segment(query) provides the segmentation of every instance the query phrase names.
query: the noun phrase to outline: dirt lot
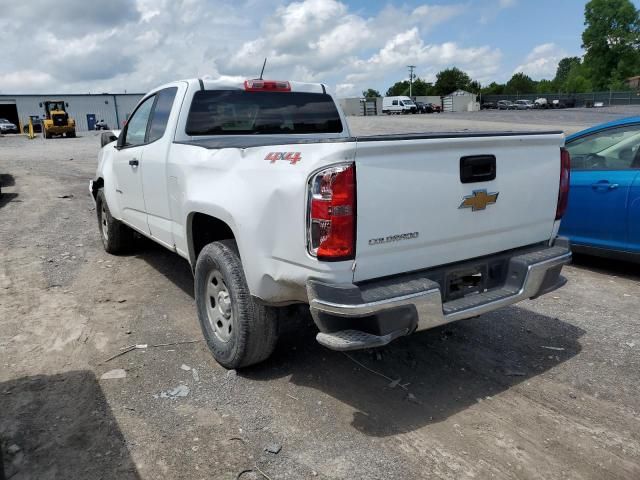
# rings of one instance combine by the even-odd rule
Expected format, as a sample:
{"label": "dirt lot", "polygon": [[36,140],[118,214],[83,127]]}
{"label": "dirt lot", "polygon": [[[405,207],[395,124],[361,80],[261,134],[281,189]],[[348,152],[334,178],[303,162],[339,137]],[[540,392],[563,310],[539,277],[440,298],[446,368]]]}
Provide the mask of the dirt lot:
{"label": "dirt lot", "polygon": [[498,131],[509,130],[561,130],[568,134],[576,132],[590,126],[624,117],[640,115],[640,106],[617,106],[604,108],[585,108],[519,111],[515,110],[485,110],[478,112],[451,113],[368,117],[349,117],[350,125],[357,134],[396,133],[434,131],[482,130],[487,131],[494,130]]}
{"label": "dirt lot", "polygon": [[[0,179],[5,193],[0,199],[0,435],[7,473],[10,479],[260,479],[408,479],[421,478],[640,479],[640,269],[636,266],[580,258],[566,270],[567,287],[534,301],[404,338],[383,349],[346,356],[318,346],[309,315],[295,308],[282,315],[287,330],[272,360],[244,372],[226,371],[215,363],[204,345],[195,315],[192,275],[186,261],[143,240],[134,255],[117,257],[106,254],[101,245],[87,183],[94,171],[99,136],[88,134],[76,139],[32,140],[17,136],[0,138]],[[481,112],[474,116],[430,115],[401,118],[351,119],[355,132],[391,131],[407,124],[423,130],[444,129],[514,127],[509,118]],[[556,117],[539,120],[532,114],[525,123],[578,130],[590,122]],[[127,345],[147,344],[107,362]],[[405,390],[368,369],[405,383]],[[100,378],[106,373],[126,378]]]}

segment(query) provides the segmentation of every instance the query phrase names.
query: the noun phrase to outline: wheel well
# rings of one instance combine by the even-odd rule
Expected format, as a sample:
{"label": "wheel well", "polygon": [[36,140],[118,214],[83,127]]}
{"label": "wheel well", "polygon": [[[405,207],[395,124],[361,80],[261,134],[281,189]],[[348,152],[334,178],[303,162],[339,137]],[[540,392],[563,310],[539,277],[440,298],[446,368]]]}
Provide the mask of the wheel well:
{"label": "wheel well", "polygon": [[190,224],[190,236],[191,256],[192,266],[195,266],[195,262],[202,248],[208,244],[215,241],[230,239],[235,239],[233,232],[229,226],[223,221],[217,218],[201,213],[193,213]]}

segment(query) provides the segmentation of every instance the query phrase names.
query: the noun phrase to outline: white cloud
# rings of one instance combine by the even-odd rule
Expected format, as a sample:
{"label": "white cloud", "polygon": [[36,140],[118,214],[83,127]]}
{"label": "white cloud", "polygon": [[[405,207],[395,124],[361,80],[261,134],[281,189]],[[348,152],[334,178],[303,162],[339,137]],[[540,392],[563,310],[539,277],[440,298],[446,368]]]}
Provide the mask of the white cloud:
{"label": "white cloud", "polygon": [[47,90],[53,82],[52,76],[46,73],[34,70],[22,70],[3,74],[0,74],[0,93],[5,93],[28,90],[33,91],[38,91]]}
{"label": "white cloud", "polygon": [[417,18],[421,20],[420,24],[424,27],[429,28],[441,23],[443,23],[450,19],[463,13],[467,7],[461,4],[456,4],[452,5],[422,5],[416,8],[412,13],[412,17]]}
{"label": "white cloud", "polygon": [[356,72],[347,75],[347,80],[354,82],[379,77],[390,71],[398,71],[410,63],[429,66],[418,68],[418,75],[429,81],[434,81],[436,73],[443,68],[456,66],[468,72],[473,78],[483,82],[490,78],[498,70],[501,54],[500,49],[493,49],[487,46],[464,48],[453,42],[448,42],[440,44],[425,44],[418,32],[417,27],[398,34],[386,43],[383,48],[366,60],[357,60],[354,65]]}
{"label": "white cloud", "polygon": [[498,0],[496,5],[488,8],[485,8],[479,19],[480,24],[485,25],[493,21],[500,15],[501,11],[509,8],[516,7],[518,0]]}
{"label": "white cloud", "polygon": [[[0,50],[0,64],[4,65],[1,88],[4,92],[21,93],[55,90],[59,92],[142,91],[174,79],[208,75],[215,77],[244,77],[258,75],[264,58],[268,58],[265,75],[277,78],[325,82],[340,94],[357,94],[369,87],[381,89],[405,76],[407,64],[418,64],[417,75],[432,79],[440,68],[456,65],[481,81],[490,78],[498,69],[501,58],[500,50],[489,46],[427,41],[431,32],[455,18],[470,14],[468,0],[458,3],[426,4],[413,8],[388,4],[373,15],[353,10],[342,0],[308,0],[267,2],[251,0],[113,0],[105,10],[83,0],[67,0],[63,13],[41,17],[43,9],[22,7],[15,2],[3,10],[0,25],[10,43]],[[26,36],[37,47],[24,56],[14,53],[23,50],[21,42]],[[33,0],[44,5],[48,0]],[[65,28],[55,28],[61,21]]]}
{"label": "white cloud", "polygon": [[358,91],[355,84],[351,83],[343,83],[341,84],[337,84],[335,90],[335,95],[341,98],[355,96],[360,96],[362,91]]}
{"label": "white cloud", "polygon": [[513,73],[523,72],[535,80],[544,78],[549,79],[554,78],[559,61],[563,58],[567,56],[567,52],[553,43],[547,43],[535,46],[527,56],[522,64],[517,66]]}
{"label": "white cloud", "polygon": [[268,70],[270,75],[314,81],[336,78],[336,91],[343,95],[348,91],[358,92],[394,73],[404,72],[407,63],[428,63],[431,69],[418,73],[432,76],[436,73],[431,67],[456,64],[470,67],[484,75],[493,70],[488,61],[500,61],[500,52],[487,47],[463,48],[454,43],[425,44],[422,37],[426,32],[466,11],[466,4],[440,5],[423,5],[411,10],[388,6],[372,18],[349,13],[345,5],[335,0],[305,0],[277,9],[274,15],[268,18],[259,37],[246,42],[227,61],[219,63],[230,73],[240,73],[256,65],[256,59],[268,58]]}

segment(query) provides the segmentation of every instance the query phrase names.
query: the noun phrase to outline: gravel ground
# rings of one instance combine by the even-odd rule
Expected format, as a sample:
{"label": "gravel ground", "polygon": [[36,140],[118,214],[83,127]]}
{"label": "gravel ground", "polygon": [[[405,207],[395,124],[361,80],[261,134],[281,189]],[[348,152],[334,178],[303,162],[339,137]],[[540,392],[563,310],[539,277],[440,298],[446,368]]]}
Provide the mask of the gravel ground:
{"label": "gravel ground", "polygon": [[640,106],[617,106],[604,108],[585,108],[546,110],[513,111],[485,110],[478,112],[450,113],[392,116],[362,117],[349,117],[350,126],[354,132],[361,135],[392,133],[435,131],[482,130],[486,131],[493,130],[497,131],[512,130],[561,130],[568,134],[574,133],[590,126],[624,117],[640,115]]}
{"label": "gravel ground", "polygon": [[[143,240],[132,255],[114,257],[103,252],[86,183],[94,172],[99,136],[86,134],[78,139],[31,140],[18,136],[0,137],[0,177],[4,194],[0,199],[0,437],[7,473],[12,480],[65,478],[174,479],[397,479],[430,478],[623,479],[640,478],[640,274],[637,266],[582,258],[566,269],[567,287],[539,299],[401,339],[386,348],[345,355],[319,347],[309,315],[302,309],[290,309],[281,316],[286,331],[272,360],[243,372],[226,371],[214,362],[203,342],[197,325],[190,268],[184,260]],[[350,119],[358,133],[415,125],[425,130],[441,124],[453,129],[481,128],[507,118],[491,111],[474,114]],[[578,118],[540,120],[539,112],[507,112],[527,115],[527,126],[543,123],[577,126]],[[135,343],[148,345],[107,360]],[[368,369],[402,381],[403,389]]]}

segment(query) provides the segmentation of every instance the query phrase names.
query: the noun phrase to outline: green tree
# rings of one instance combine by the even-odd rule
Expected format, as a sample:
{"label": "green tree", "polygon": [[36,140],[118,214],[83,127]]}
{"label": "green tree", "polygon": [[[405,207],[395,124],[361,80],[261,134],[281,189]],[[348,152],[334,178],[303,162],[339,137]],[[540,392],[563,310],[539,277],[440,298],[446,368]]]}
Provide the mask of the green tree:
{"label": "green tree", "polygon": [[473,80],[475,81],[471,81],[468,86],[468,89],[470,92],[477,93],[481,91],[481,84],[477,81]]}
{"label": "green tree", "polygon": [[531,79],[530,77],[523,73],[519,72],[514,74],[511,78],[506,84],[504,94],[515,94],[519,93],[523,94],[530,93],[534,93],[536,90],[536,82]]}
{"label": "green tree", "polygon": [[[433,85],[416,76],[411,87],[411,96],[419,96],[434,95],[433,90]],[[403,80],[396,83],[389,88],[386,93],[386,96],[409,96],[409,80]]]}
{"label": "green tree", "polygon": [[370,88],[362,92],[362,96],[366,98],[374,98],[381,97],[381,96],[380,92],[374,89]]}
{"label": "green tree", "polygon": [[453,92],[459,89],[468,90],[471,82],[470,78],[466,73],[455,67],[454,67],[440,71],[436,75],[436,81],[434,86],[435,94],[442,96],[448,95]]}
{"label": "green tree", "polygon": [[549,80],[543,79],[538,82],[536,86],[536,93],[544,94],[549,93],[557,93],[558,89],[556,82],[553,80]]}
{"label": "green tree", "polygon": [[584,73],[584,67],[579,64],[572,66],[561,90],[568,93],[585,93],[592,90],[592,86],[590,81]]}
{"label": "green tree", "polygon": [[432,87],[432,84],[418,77],[414,79],[411,91],[413,96],[424,96],[429,95],[429,92]]}
{"label": "green tree", "polygon": [[554,81],[557,85],[562,85],[566,81],[570,71],[573,66],[581,64],[581,59],[578,57],[566,57],[561,59],[558,65],[555,76]]}
{"label": "green tree", "polygon": [[599,90],[611,87],[624,79],[637,73],[640,68],[640,13],[630,0],[590,0],[585,7],[585,29],[582,35],[583,47],[586,51],[584,59],[584,64],[588,71],[591,83],[594,88]]}
{"label": "green tree", "polygon": [[394,83],[387,91],[385,96],[394,96],[409,95],[409,80],[404,80]]}
{"label": "green tree", "polygon": [[485,95],[500,95],[504,94],[505,85],[503,84],[499,84],[495,82],[491,82],[488,86],[482,88],[482,94]]}
{"label": "green tree", "polygon": [[559,85],[559,90],[568,93],[583,93],[591,91],[592,87],[586,67],[580,62],[573,63],[570,69],[567,73],[566,77],[563,83]]}

